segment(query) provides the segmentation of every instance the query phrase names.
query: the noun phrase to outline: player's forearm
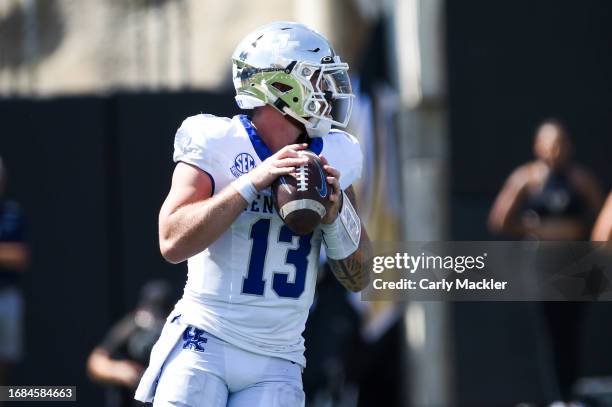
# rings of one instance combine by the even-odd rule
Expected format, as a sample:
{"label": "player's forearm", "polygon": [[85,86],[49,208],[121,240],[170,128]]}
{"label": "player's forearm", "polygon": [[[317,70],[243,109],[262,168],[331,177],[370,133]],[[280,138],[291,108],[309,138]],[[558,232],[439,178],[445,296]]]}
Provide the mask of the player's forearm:
{"label": "player's forearm", "polygon": [[344,287],[353,292],[358,292],[364,289],[369,282],[369,273],[367,267],[367,263],[372,254],[372,248],[370,240],[362,223],[362,230],[358,249],[345,259],[338,260],[328,259],[328,262],[333,273],[337,279]]}
{"label": "player's forearm", "polygon": [[162,254],[166,260],[172,263],[179,263],[204,250],[229,228],[236,218],[242,213],[246,206],[246,201],[233,187],[228,186],[219,193],[206,200],[183,206],[167,216],[160,216],[160,247]]}

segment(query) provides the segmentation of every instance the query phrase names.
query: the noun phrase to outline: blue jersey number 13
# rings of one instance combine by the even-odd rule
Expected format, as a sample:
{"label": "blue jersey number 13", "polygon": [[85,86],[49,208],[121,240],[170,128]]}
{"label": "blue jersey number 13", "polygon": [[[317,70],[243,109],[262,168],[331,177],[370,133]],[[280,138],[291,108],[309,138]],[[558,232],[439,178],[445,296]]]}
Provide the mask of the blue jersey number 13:
{"label": "blue jersey number 13", "polygon": [[[243,282],[242,292],[246,294],[264,295],[265,280],[263,278],[264,264],[268,247],[268,240],[270,228],[270,219],[261,219],[253,224],[250,234],[250,238],[253,242],[251,252],[248,268],[248,273]],[[286,258],[286,264],[292,264],[295,268],[295,277],[294,282],[288,282],[288,274],[284,273],[273,273],[272,289],[278,296],[288,298],[298,298],[303,292],[305,288],[305,280],[307,271],[308,261],[307,257],[311,250],[311,246],[310,242],[312,234],[299,237],[299,244],[297,248],[288,250]],[[292,243],[295,235],[285,224],[279,231],[278,242],[288,243]]]}

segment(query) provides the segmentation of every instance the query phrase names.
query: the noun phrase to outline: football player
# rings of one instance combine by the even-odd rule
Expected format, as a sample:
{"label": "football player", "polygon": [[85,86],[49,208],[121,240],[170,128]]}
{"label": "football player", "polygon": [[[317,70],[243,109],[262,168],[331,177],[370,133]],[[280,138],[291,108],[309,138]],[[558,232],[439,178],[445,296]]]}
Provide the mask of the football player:
{"label": "football player", "polygon": [[[359,178],[362,166],[362,156],[358,142],[352,135],[331,126],[345,127],[348,122],[353,101],[347,64],[342,62],[325,37],[305,25],[287,22],[276,22],[260,28],[246,37],[233,52],[233,75],[237,103],[241,108],[252,110],[252,117],[241,115],[229,119],[202,114],[187,118],[177,131],[174,147],[175,168],[170,191],[161,209],[159,219],[159,239],[162,255],[173,264],[188,260],[188,277],[183,296],[169,317],[136,393],[137,400],[152,402],[156,406],[299,406],[305,404],[300,372],[305,367],[303,331],[314,293],[320,248],[322,243],[335,275],[350,291],[360,291],[369,281],[364,265],[370,250],[370,242],[353,206],[355,199],[351,184]],[[280,175],[289,174],[307,161],[298,151],[309,149],[322,157],[328,181],[334,191],[330,197],[331,207],[313,233],[306,236],[295,236],[274,211],[269,185]]]}

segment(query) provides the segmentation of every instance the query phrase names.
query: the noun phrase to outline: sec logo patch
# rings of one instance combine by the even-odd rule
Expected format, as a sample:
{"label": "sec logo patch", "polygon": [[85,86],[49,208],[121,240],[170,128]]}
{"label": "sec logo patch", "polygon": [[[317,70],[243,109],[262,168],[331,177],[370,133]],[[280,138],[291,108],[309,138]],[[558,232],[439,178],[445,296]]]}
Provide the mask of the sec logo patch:
{"label": "sec logo patch", "polygon": [[230,169],[233,175],[237,178],[249,172],[255,165],[255,160],[250,154],[246,153],[239,153],[235,158],[232,166]]}

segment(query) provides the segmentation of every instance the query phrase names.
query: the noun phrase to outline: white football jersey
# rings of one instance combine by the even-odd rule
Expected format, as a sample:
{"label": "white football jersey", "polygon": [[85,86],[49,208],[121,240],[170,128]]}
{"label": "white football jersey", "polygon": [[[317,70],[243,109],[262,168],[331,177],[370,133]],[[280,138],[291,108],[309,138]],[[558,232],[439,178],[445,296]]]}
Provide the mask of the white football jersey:
{"label": "white football jersey", "polygon": [[[188,260],[188,280],[177,309],[188,324],[198,327],[240,348],[257,353],[283,358],[305,366],[303,331],[314,294],[322,234],[319,229],[309,236],[296,236],[286,227],[273,207],[270,188],[259,195],[221,236],[206,249]],[[201,114],[186,119],[177,132],[175,139],[174,161],[192,164],[209,174],[213,182],[213,194],[222,190],[238,177],[248,172],[272,154],[245,115],[236,116],[231,119]],[[357,140],[347,133],[333,129],[326,138],[313,138],[310,148],[313,152],[324,155],[341,173],[340,184],[344,190],[360,177],[362,162],[362,154]]]}

